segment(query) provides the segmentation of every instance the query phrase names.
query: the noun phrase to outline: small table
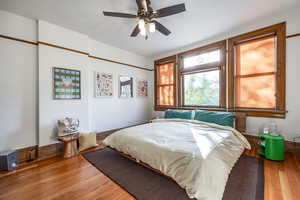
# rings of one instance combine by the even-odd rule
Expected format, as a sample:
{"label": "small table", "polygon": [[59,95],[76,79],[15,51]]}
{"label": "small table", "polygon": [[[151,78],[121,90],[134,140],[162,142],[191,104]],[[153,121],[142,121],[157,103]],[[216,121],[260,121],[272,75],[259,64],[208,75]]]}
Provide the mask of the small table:
{"label": "small table", "polygon": [[267,134],[259,134],[259,136],[261,139],[261,141],[259,143],[260,148],[259,153],[260,154],[266,158],[271,160],[278,161],[283,161],[285,156],[284,137],[282,136],[274,136]]}
{"label": "small table", "polygon": [[59,138],[57,139],[62,142],[64,142],[64,158],[69,158],[74,156],[78,154],[77,141],[79,137],[79,133],[78,133],[70,135],[57,137]]}

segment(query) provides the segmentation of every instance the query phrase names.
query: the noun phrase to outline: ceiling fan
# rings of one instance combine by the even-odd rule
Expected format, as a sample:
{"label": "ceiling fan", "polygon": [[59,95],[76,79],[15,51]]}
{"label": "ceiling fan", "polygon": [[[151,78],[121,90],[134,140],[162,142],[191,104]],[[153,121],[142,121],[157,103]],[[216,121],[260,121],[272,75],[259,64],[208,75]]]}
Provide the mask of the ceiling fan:
{"label": "ceiling fan", "polygon": [[152,9],[150,0],[136,0],[138,10],[136,15],[132,14],[123,13],[117,12],[108,12],[104,11],[103,14],[106,16],[114,17],[127,18],[134,18],[139,19],[138,23],[131,34],[131,37],[136,37],[139,33],[147,39],[148,37],[148,32],[152,33],[156,31],[156,30],[163,34],[167,36],[171,33],[166,27],[154,19],[165,17],[176,14],[186,11],[185,5],[184,3],[160,9],[156,11]]}

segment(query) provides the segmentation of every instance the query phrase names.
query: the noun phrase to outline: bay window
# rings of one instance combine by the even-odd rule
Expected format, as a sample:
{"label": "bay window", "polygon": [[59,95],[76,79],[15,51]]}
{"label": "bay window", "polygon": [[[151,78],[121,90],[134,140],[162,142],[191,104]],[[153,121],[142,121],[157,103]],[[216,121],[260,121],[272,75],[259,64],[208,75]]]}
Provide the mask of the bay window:
{"label": "bay window", "polygon": [[239,112],[243,112],[250,116],[284,118],[286,112],[285,103],[285,98],[286,30],[286,23],[284,22],[237,36],[218,42],[187,51],[155,62],[155,110],[164,110],[169,108],[184,109],[200,109]]}

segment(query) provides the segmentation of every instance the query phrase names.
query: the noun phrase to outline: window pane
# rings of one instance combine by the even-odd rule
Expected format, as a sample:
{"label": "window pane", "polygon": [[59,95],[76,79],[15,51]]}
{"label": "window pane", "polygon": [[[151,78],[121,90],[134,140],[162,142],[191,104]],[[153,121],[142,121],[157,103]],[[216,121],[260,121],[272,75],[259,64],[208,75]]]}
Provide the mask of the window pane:
{"label": "window pane", "polygon": [[174,63],[167,63],[169,64],[160,65],[158,69],[158,83],[159,85],[166,84],[173,84],[174,82]]}
{"label": "window pane", "polygon": [[185,105],[198,105],[219,106],[219,70],[215,70],[215,71],[196,73],[197,74],[184,75],[184,101]]}
{"label": "window pane", "polygon": [[174,87],[172,86],[160,86],[158,89],[159,94],[158,105],[169,106],[173,106],[174,104]]}
{"label": "window pane", "polygon": [[275,57],[276,59],[275,52],[276,54],[275,47],[275,37],[269,37],[267,38],[259,39],[248,42],[242,43],[237,45],[237,75],[244,75],[262,73],[271,72],[275,72]]}
{"label": "window pane", "polygon": [[274,36],[268,37],[254,40],[239,44],[236,47],[236,68],[236,107],[245,108],[272,109],[276,107],[276,99],[275,95],[276,89],[276,66],[275,62],[276,58],[276,40]]}
{"label": "window pane", "polygon": [[275,92],[275,83],[276,79],[275,75],[268,75],[264,76],[260,76],[244,78],[238,78],[237,81],[236,107],[251,108],[259,108],[270,109],[275,108],[276,101]]}
{"label": "window pane", "polygon": [[219,62],[220,60],[220,50],[217,50],[213,51],[205,53],[198,55],[185,58],[184,59],[184,68],[187,68],[199,65],[201,65],[215,62]]}

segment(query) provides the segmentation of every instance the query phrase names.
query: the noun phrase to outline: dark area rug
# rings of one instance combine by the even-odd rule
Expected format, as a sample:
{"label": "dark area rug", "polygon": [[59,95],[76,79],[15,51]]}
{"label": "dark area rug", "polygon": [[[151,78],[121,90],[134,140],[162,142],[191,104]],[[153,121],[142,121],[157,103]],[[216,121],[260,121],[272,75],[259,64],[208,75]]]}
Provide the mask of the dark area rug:
{"label": "dark area rug", "polygon": [[[118,153],[108,148],[97,150],[83,154],[84,157],[98,169],[119,185],[138,200],[190,200],[187,195],[184,189],[170,179],[160,175],[126,158],[122,156]],[[264,197],[264,175],[263,160],[253,157],[242,155],[238,162],[236,164],[231,173],[224,193],[223,200],[262,200]]]}

